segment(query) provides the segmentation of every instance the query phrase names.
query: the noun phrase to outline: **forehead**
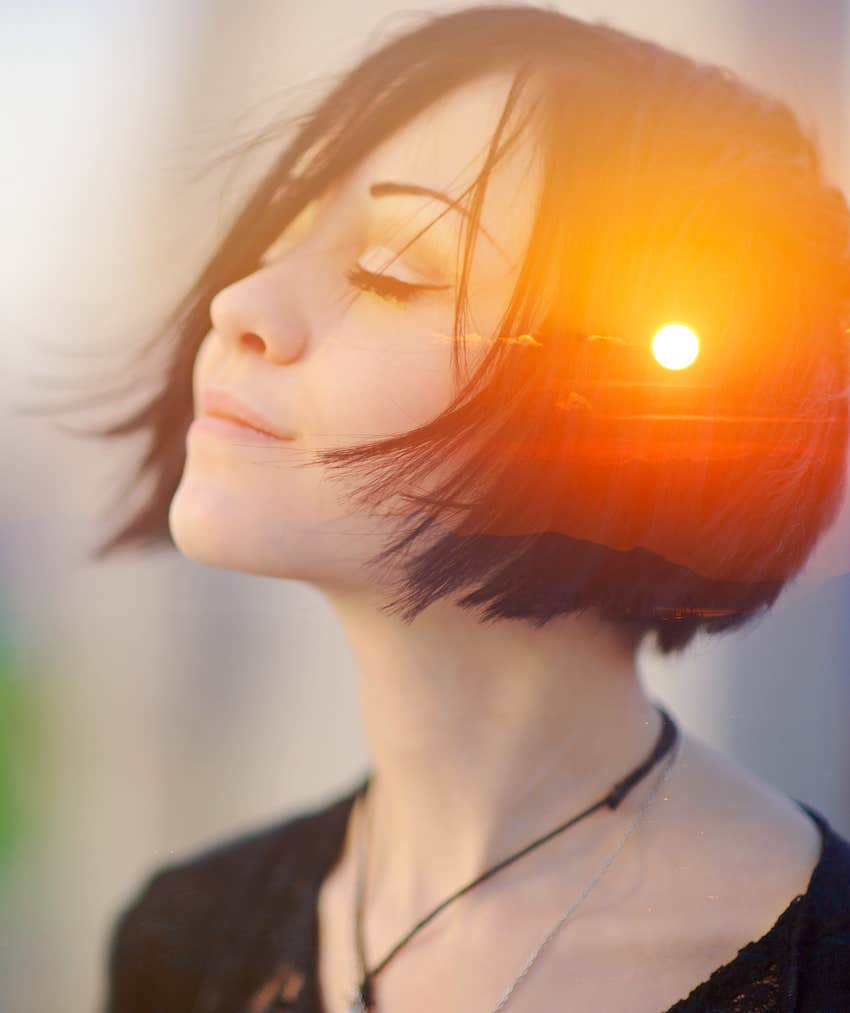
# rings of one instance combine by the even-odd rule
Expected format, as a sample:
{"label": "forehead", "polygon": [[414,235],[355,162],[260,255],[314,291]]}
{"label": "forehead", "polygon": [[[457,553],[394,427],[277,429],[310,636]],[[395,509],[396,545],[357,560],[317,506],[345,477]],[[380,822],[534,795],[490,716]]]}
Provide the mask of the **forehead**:
{"label": "forehead", "polygon": [[[425,225],[446,208],[444,204],[427,196],[396,195],[368,198],[370,183],[391,181],[437,189],[454,199],[460,197],[482,168],[492,137],[503,111],[513,75],[504,72],[484,76],[464,85],[433,103],[373,151],[359,168],[353,183],[364,203],[374,203],[374,213],[397,219],[403,217]],[[489,174],[479,223],[515,265],[528,236],[537,186],[537,153],[533,128],[523,132]],[[518,127],[524,98],[520,99],[499,140],[500,148]],[[448,210],[439,223],[442,235],[457,234],[462,218]],[[476,256],[499,257],[498,250],[480,237],[476,243]],[[462,200],[468,207],[471,193]]]}

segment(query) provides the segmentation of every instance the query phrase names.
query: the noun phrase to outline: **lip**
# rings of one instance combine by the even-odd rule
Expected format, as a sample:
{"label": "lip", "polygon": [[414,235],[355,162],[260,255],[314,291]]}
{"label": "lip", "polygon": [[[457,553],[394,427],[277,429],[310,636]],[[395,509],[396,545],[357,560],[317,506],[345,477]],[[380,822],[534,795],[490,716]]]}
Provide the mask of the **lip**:
{"label": "lip", "polygon": [[281,440],[293,440],[295,435],[274,425],[264,413],[252,407],[230,392],[208,386],[202,391],[200,401],[200,411],[201,415],[224,419],[274,439]]}

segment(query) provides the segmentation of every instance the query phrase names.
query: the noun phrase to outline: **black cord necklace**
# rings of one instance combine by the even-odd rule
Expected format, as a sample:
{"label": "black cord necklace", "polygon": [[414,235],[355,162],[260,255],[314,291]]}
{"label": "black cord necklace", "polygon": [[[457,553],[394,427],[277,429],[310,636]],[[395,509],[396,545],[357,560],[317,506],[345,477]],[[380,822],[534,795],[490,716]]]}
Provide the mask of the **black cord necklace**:
{"label": "black cord necklace", "polygon": [[[604,806],[614,811],[626,796],[674,746],[679,734],[677,725],[662,707],[655,705],[662,718],[662,728],[655,745],[648,757],[610,790],[602,799],[499,863],[447,898],[409,931],[374,968],[367,970],[366,965],[362,923],[365,873],[365,847],[361,847],[356,894],[355,919],[355,934],[361,981],[351,1002],[349,1013],[368,1013],[374,1006],[372,983],[376,976],[408,941],[450,903],[505,867]],[[359,793],[364,800],[371,778],[367,778]]]}

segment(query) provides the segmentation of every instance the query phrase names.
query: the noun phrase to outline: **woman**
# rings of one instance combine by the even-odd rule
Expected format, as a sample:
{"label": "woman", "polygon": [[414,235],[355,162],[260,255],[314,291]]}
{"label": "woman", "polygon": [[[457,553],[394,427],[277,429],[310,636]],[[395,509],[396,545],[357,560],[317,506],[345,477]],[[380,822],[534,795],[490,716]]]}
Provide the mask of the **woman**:
{"label": "woman", "polygon": [[196,562],[312,583],[336,610],[356,658],[362,714],[372,765],[364,781],[331,803],[156,871],[116,921],[110,956],[108,1013],[255,1013],[266,1010],[496,1011],[836,1011],[850,1008],[850,847],[815,810],[776,791],[681,729],[641,688],[635,650],[648,633],[664,653],[683,649],[696,633],[736,628],[770,606],[837,512],[846,461],[850,212],[842,195],[824,182],[816,150],[788,109],[732,76],[607,27],[527,5],[470,8],[430,18],[368,55],[305,118],[173,318],[171,366],[155,399],[109,433],[149,428],[152,440],[143,468],[156,476],[149,500],[99,551],[166,538]]}

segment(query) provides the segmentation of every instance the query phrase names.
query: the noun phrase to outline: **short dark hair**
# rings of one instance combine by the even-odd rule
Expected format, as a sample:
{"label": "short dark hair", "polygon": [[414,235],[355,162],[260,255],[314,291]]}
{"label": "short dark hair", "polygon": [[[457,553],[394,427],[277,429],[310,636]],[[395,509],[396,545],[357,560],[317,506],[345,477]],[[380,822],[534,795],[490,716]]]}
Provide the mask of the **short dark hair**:
{"label": "short dark hair", "polygon": [[[164,343],[170,357],[156,393],[144,406],[95,435],[149,432],[149,445],[132,479],[152,478],[148,498],[93,553],[101,559],[118,548],[168,541],[168,509],[184,468],[185,432],[192,418],[192,368],[216,292],[256,269],[260,255],[299,212],[419,112],[452,90],[489,72],[508,71],[512,85],[481,170],[472,186],[455,313],[452,364],[457,382],[467,309],[467,276],[488,176],[528,124],[534,124],[545,170],[526,253],[490,349],[445,412],[412,432],[362,445],[320,451],[317,461],[331,469],[364,472],[352,500],[371,508],[398,494],[409,507],[410,527],[372,562],[398,561],[419,537],[440,531],[429,546],[405,561],[403,585],[389,608],[410,621],[432,601],[475,584],[457,604],[484,608],[483,620],[524,619],[540,626],[557,616],[593,609],[635,645],[652,630],[662,654],[683,648],[698,631],[732,630],[772,605],[787,580],[797,573],[840,506],[847,447],[847,325],[850,320],[850,212],[843,194],[825,181],[817,146],[785,104],[755,90],[724,68],[703,64],[600,22],[588,23],[548,8],[524,4],[471,7],[422,19],[369,53],[315,104],[245,203],[202,272],[143,355]],[[683,384],[652,361],[647,338],[668,320],[686,320],[704,339],[704,351]],[[434,495],[419,492],[415,481],[462,449],[459,467]],[[516,132],[507,131],[528,82],[539,85]]]}

